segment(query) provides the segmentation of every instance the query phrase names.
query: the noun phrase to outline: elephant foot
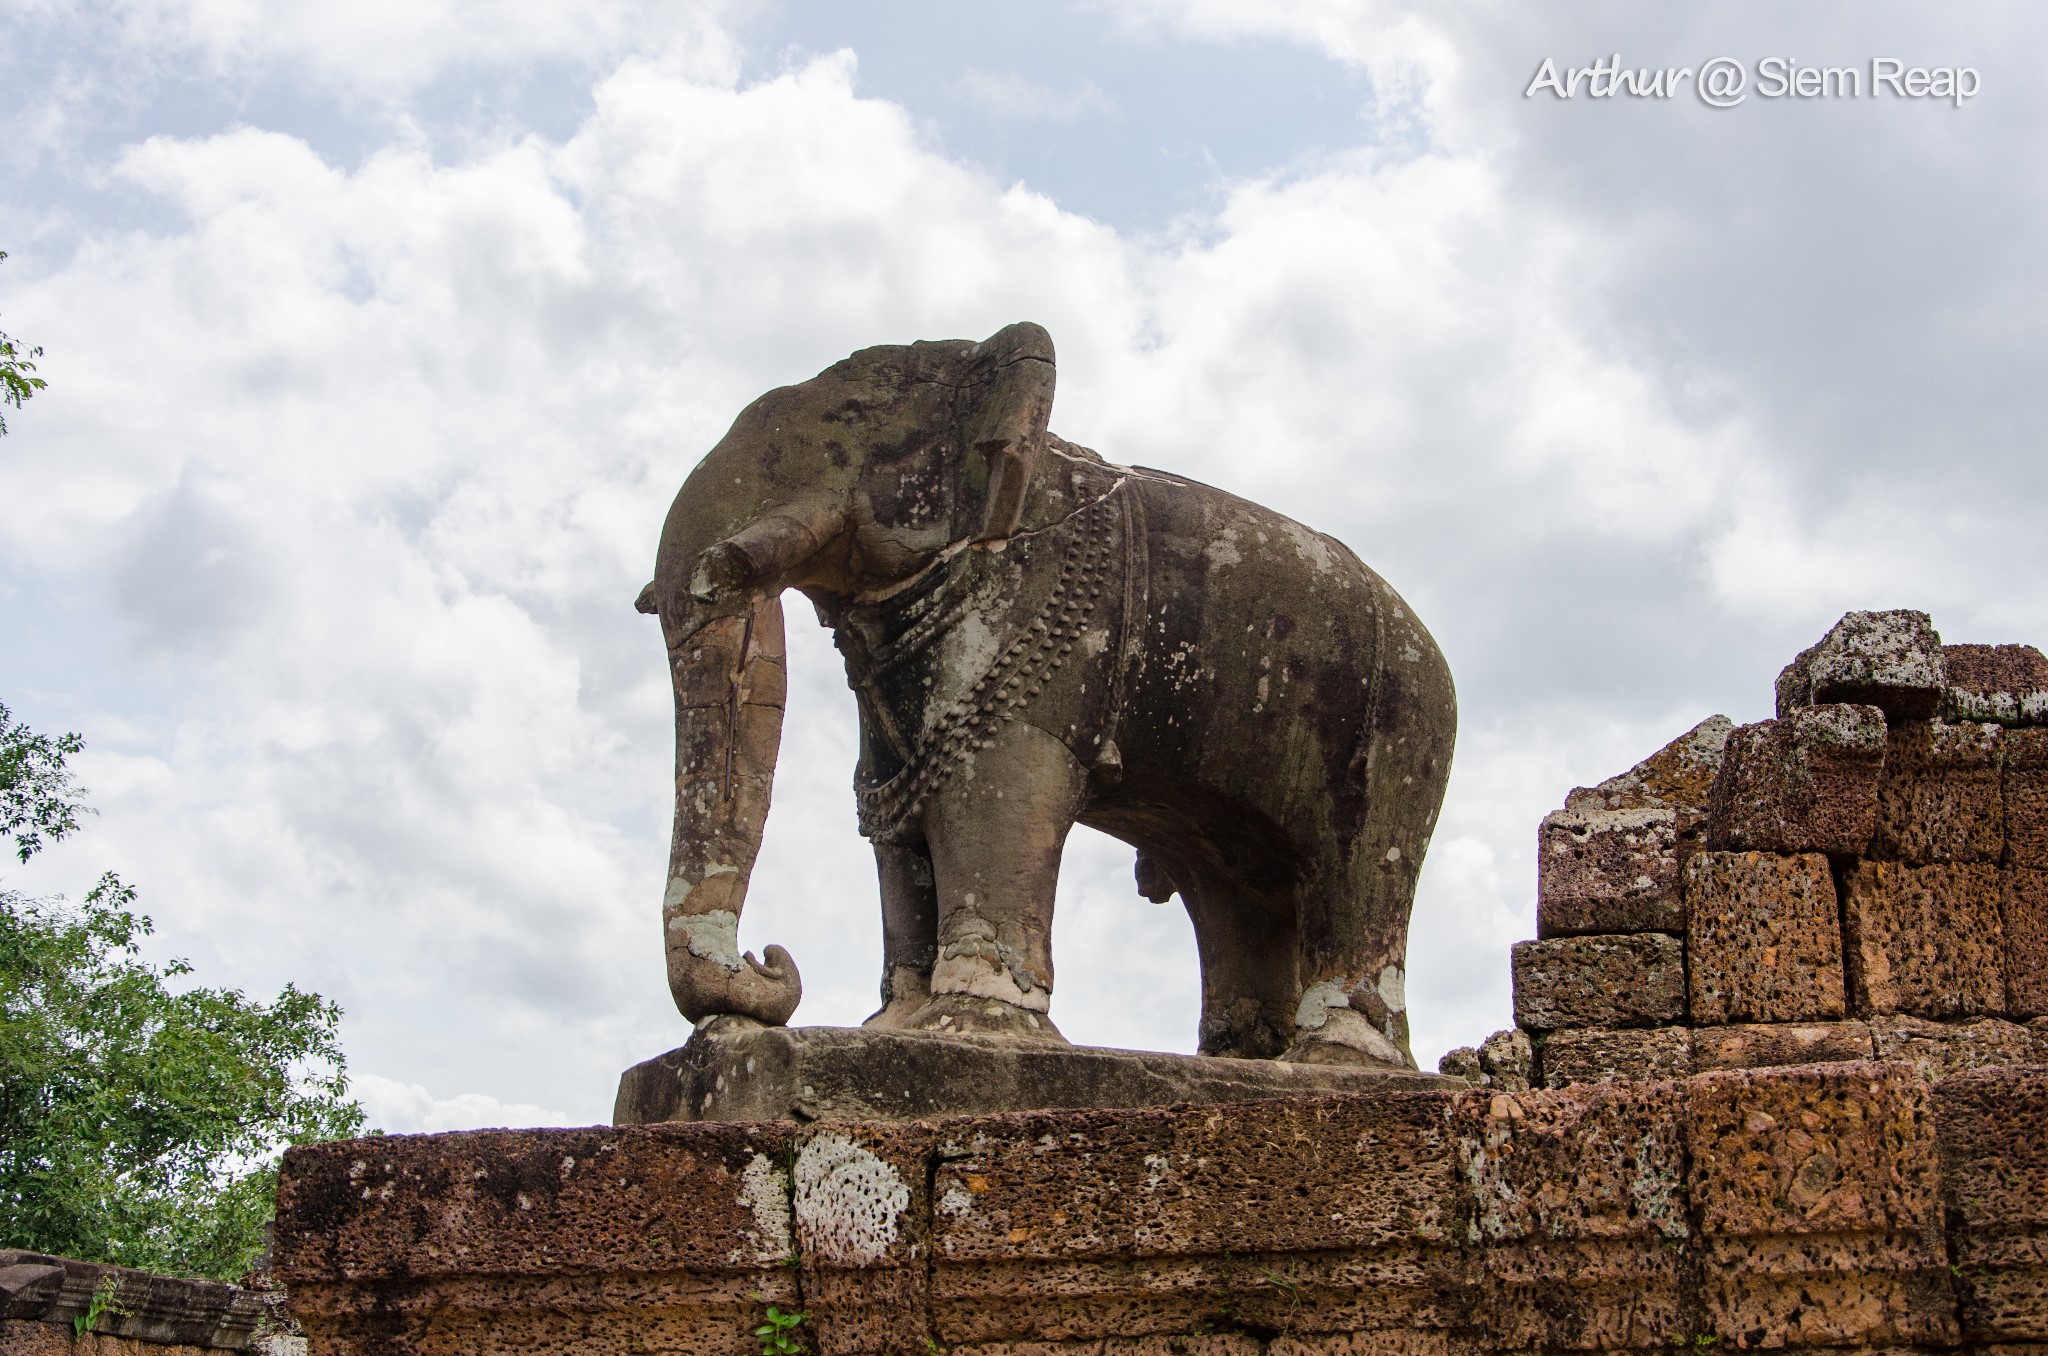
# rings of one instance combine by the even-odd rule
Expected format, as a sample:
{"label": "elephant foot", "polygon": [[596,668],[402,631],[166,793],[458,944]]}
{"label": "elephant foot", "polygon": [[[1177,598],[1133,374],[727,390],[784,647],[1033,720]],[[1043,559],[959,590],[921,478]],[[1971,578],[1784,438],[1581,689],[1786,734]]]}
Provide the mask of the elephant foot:
{"label": "elephant foot", "polygon": [[1412,1069],[1416,1067],[1411,1058],[1369,1022],[1363,1014],[1344,1008],[1327,1009],[1324,1024],[1318,1028],[1301,1030],[1292,1044],[1280,1057],[1285,1062],[1308,1064],[1340,1065]]}
{"label": "elephant foot", "polygon": [[1006,1040],[1065,1045],[1067,1041],[1045,1014],[994,999],[958,993],[941,993],[933,995],[909,1017],[905,1027],[935,1034],[1002,1038]]}
{"label": "elephant foot", "polygon": [[917,1029],[916,1015],[930,999],[929,973],[908,967],[893,967],[884,990],[884,1006],[863,1021],[862,1026],[890,1030]]}

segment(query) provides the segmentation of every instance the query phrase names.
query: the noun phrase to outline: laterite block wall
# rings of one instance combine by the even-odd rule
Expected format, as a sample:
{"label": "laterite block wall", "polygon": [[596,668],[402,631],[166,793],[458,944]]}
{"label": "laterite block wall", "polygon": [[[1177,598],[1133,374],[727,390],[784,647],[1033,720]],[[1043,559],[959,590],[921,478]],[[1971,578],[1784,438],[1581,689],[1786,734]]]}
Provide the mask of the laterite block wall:
{"label": "laterite block wall", "polygon": [[1430,1354],[1735,1348],[2034,1351],[2048,1341],[2048,1074],[2048,1069],[1980,1069],[1931,1084],[1906,1065],[1858,1062],[1506,1093],[1484,1090],[1292,1099],[1219,1108],[1000,1115],[920,1126],[683,1125],[394,1137],[292,1150],[285,1164],[278,1235],[280,1272],[315,1353],[677,1353],[755,1356],[766,1305],[807,1315],[799,1332],[813,1352],[1048,1356],[1052,1353]]}
{"label": "laterite block wall", "polygon": [[[2048,1061],[2048,660],[2030,646],[1942,645],[1924,613],[1852,613],[1778,678],[1776,719],[1736,728],[1716,716],[1609,783],[1577,790],[1539,829],[1538,938],[1514,949],[1515,1016],[1536,1052],[1535,1081],[1550,1086],[1738,1068],[1877,1058],[1909,1062],[1931,1077],[1965,1068]],[[1475,1052],[1455,1052],[1446,1069],[1475,1064]]]}

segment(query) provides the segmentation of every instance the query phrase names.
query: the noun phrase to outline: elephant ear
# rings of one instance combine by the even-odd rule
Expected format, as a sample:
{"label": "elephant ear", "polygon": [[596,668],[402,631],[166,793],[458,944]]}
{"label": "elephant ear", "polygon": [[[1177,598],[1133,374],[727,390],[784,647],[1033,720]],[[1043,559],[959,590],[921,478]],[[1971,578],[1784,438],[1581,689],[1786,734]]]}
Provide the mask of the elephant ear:
{"label": "elephant ear", "polygon": [[1046,329],[1032,322],[1020,322],[1004,328],[969,351],[967,376],[963,384],[962,428],[967,449],[983,458],[987,474],[987,489],[976,541],[1002,540],[1015,533],[1047,430],[1055,387],[1054,345]]}

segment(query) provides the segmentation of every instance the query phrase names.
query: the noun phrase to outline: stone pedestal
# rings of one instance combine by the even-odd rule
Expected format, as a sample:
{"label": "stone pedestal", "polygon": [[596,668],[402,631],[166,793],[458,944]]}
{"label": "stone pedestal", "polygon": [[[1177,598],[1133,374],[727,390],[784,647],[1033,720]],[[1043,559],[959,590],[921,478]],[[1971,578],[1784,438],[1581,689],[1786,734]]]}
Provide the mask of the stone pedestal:
{"label": "stone pedestal", "polygon": [[1351,1093],[1462,1088],[1463,1080],[1406,1070],[1218,1058],[857,1028],[769,1028],[741,1017],[715,1017],[702,1024],[686,1045],[625,1071],[615,1104],[614,1125],[690,1121],[914,1121],[1012,1111],[1125,1108],[1241,1102],[1308,1093]]}

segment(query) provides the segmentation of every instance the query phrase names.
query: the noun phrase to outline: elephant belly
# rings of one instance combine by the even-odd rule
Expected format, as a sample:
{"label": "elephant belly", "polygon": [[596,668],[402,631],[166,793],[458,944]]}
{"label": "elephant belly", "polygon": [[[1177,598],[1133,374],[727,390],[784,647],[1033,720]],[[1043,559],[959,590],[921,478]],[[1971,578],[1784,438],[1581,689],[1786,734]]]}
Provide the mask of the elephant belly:
{"label": "elephant belly", "polygon": [[[1341,544],[1260,506],[1197,483],[1143,483],[1143,662],[1131,672],[1117,734],[1129,785],[1103,798],[1106,815],[1155,801],[1157,815],[1210,821],[1183,827],[1254,849],[1293,854],[1355,837],[1367,821],[1373,742],[1442,743],[1441,762],[1448,766],[1450,678],[1433,640],[1394,591]],[[1434,787],[1415,786],[1417,797],[1440,795],[1441,777]]]}

